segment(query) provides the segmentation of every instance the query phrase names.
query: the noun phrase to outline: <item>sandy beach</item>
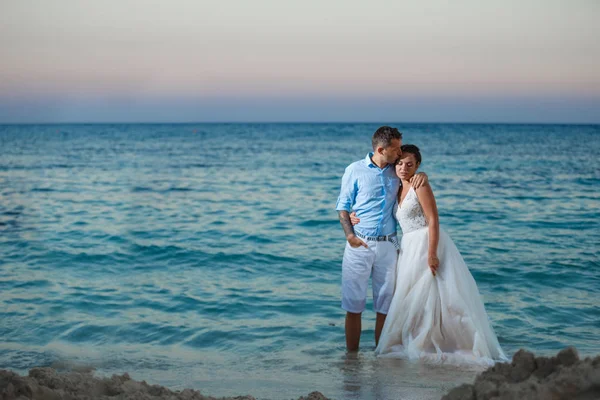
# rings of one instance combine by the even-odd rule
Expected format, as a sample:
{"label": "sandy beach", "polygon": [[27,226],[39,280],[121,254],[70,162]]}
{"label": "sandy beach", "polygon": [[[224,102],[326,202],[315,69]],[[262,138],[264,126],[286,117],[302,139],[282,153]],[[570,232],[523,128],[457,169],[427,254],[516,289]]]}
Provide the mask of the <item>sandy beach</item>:
{"label": "sandy beach", "polygon": [[[466,383],[449,391],[442,399],[447,400],[472,399],[595,399],[600,398],[600,356],[581,359],[574,348],[566,348],[553,357],[536,357],[533,353],[521,350],[515,354],[511,363],[499,363],[478,375],[473,383]],[[0,370],[0,400],[22,400],[26,399],[45,400],[113,399],[150,400],[164,399],[175,400],[206,400],[215,398],[196,389],[186,389],[179,391],[174,391],[162,386],[134,380],[127,373],[106,378],[95,377],[92,370],[75,368],[67,372],[61,372],[49,367],[32,368],[26,377],[7,370]],[[440,392],[417,390],[397,394],[403,398],[407,395],[415,399],[440,399]],[[328,398],[326,394],[314,391],[298,398],[300,400],[323,400]],[[251,400],[256,398],[251,395],[232,397],[221,397],[221,399]]]}

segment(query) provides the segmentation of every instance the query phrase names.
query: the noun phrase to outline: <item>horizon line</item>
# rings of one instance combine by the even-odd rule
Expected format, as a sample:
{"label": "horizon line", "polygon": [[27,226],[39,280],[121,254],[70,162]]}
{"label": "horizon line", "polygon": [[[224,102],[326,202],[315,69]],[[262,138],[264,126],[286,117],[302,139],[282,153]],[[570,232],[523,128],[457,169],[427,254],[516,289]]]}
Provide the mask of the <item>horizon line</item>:
{"label": "horizon line", "polygon": [[389,124],[407,124],[411,125],[426,124],[435,124],[475,125],[584,125],[600,125],[600,122],[541,122],[521,121],[522,122],[476,121],[389,121],[385,122],[377,121],[293,121],[288,121],[137,121],[90,121],[86,122],[78,121],[47,122],[6,122],[0,121],[0,125],[120,125],[158,125],[165,124],[174,125],[211,124],[298,124],[375,124],[379,123],[384,125]]}

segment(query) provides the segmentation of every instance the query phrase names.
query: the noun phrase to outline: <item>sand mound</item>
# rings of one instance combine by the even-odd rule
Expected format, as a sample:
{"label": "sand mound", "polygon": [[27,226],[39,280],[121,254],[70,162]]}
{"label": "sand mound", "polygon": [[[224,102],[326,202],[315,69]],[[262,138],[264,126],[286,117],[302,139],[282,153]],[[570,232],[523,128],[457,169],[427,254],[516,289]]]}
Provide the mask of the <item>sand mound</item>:
{"label": "sand mound", "polygon": [[[156,400],[160,399],[177,400],[211,400],[216,398],[202,395],[198,390],[187,389],[180,391],[172,391],[162,386],[148,384],[144,381],[140,382],[131,379],[128,374],[120,375],[114,375],[110,378],[95,378],[91,372],[76,372],[60,373],[51,368],[34,368],[29,371],[29,376],[24,377],[7,370],[0,370],[0,400],[23,400],[27,399],[44,400],[145,400]],[[306,397],[302,397],[298,400],[328,400],[320,392],[314,392]],[[232,398],[223,398],[221,399],[256,400],[251,396],[240,396]]]}
{"label": "sand mound", "polygon": [[477,400],[488,399],[501,400],[505,399],[558,400],[585,400],[600,399],[600,356],[580,360],[577,351],[571,347],[559,352],[556,357],[535,357],[533,353],[521,349],[513,355],[512,363],[498,363],[477,376],[473,384],[464,384],[450,391],[442,400]]}

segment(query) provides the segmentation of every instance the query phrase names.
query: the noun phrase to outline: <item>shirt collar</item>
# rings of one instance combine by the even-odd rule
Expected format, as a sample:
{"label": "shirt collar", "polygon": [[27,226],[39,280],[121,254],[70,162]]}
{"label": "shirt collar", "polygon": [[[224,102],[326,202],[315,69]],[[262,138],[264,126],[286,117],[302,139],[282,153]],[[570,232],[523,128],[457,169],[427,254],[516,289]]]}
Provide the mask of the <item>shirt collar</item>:
{"label": "shirt collar", "polygon": [[387,166],[382,169],[380,169],[377,165],[373,163],[371,158],[374,154],[373,152],[369,152],[365,158],[365,164],[370,168],[376,168],[382,170],[380,171],[385,171],[390,165],[391,164],[385,165]]}

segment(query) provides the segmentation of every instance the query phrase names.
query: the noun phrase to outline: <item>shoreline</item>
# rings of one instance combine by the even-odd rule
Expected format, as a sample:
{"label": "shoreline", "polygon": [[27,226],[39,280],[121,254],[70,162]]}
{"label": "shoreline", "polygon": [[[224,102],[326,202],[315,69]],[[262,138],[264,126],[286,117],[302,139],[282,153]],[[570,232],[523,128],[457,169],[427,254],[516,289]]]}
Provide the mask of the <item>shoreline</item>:
{"label": "shoreline", "polygon": [[[450,390],[442,396],[442,400],[481,399],[497,398],[502,399],[522,398],[533,399],[591,399],[600,398],[600,356],[580,359],[576,349],[571,347],[562,350],[554,357],[537,357],[531,352],[520,350],[514,354],[511,362],[497,364],[478,374],[472,383],[465,383]],[[132,379],[128,373],[106,377],[95,377],[93,369],[84,368],[61,372],[51,367],[38,367],[30,369],[27,376],[23,376],[9,370],[0,370],[0,400],[63,400],[93,399],[110,400],[156,400],[160,399],[179,400],[212,400],[218,398],[203,394],[201,390],[195,389],[172,390],[166,387]],[[298,400],[328,400],[327,393],[308,390],[308,394],[298,397]],[[230,397],[217,397],[223,400],[257,400],[250,394]],[[418,398],[438,398],[423,394],[413,393]]]}
{"label": "shoreline", "polygon": [[[8,370],[0,370],[0,400],[21,400],[25,399],[42,400],[64,400],[92,399],[107,400],[112,399],[127,400],[156,400],[160,399],[177,400],[257,400],[252,395],[244,395],[232,397],[215,397],[203,394],[200,390],[187,388],[180,391],[170,389],[160,385],[149,384],[145,381],[136,381],[127,373],[120,375],[115,374],[108,378],[95,377],[92,370],[86,369],[80,371],[60,372],[51,367],[37,367],[29,370],[28,376],[23,376]],[[297,400],[328,400],[322,393],[314,391],[305,396],[301,396]]]}

